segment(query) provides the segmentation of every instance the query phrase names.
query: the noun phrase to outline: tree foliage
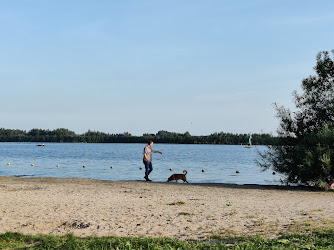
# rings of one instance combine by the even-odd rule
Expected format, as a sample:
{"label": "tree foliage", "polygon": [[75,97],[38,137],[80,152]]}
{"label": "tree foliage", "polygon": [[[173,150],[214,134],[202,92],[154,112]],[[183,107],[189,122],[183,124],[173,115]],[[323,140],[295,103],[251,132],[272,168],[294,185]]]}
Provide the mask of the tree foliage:
{"label": "tree foliage", "polygon": [[[319,52],[316,58],[316,65],[314,68],[316,75],[303,79],[301,85],[303,93],[299,95],[295,90],[293,94],[294,101],[297,111],[293,112],[282,106],[275,105],[280,124],[277,131],[280,138],[279,143],[275,145],[269,146],[268,151],[261,155],[262,160],[257,163],[265,169],[273,168],[273,170],[281,173],[286,176],[285,182],[289,183],[319,186],[323,185],[326,177],[330,174],[334,164],[334,62],[327,51]],[[334,49],[332,52],[334,57]]]}
{"label": "tree foliage", "polygon": [[[206,136],[192,136],[189,132],[181,133],[177,133],[165,131],[160,131],[155,134],[144,134],[141,136],[134,136],[127,132],[119,134],[112,134],[96,131],[88,131],[81,135],[67,129],[62,128],[54,130],[33,129],[27,132],[22,130],[16,130],[0,128],[0,141],[3,142],[73,142],[100,143],[146,143],[150,140],[159,143],[193,144],[227,144],[232,145],[247,144],[248,140],[248,134],[236,134],[220,132],[221,133],[216,133]],[[267,145],[276,143],[277,138],[269,134],[253,134],[253,143],[256,144]]]}

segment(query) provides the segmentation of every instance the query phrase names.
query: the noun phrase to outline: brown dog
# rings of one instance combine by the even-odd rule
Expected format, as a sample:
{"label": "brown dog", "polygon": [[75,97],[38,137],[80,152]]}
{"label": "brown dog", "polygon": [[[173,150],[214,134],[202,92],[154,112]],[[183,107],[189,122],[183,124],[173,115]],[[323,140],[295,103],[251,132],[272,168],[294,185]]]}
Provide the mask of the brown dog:
{"label": "brown dog", "polygon": [[168,182],[175,180],[177,182],[179,180],[184,180],[182,181],[188,183],[187,179],[186,181],[186,177],[187,171],[185,170],[184,169],[183,174],[174,174],[169,177],[167,181]]}

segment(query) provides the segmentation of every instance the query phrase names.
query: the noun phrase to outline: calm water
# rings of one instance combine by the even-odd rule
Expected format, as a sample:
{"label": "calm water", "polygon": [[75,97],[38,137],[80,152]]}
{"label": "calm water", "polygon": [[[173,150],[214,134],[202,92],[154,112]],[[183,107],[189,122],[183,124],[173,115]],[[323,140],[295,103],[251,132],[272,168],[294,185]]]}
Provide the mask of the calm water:
{"label": "calm water", "polygon": [[[74,143],[46,143],[44,147],[37,147],[35,143],[0,143],[0,176],[40,177],[59,177],[82,178],[91,178],[105,180],[144,180],[144,167],[142,161],[142,155],[145,144],[96,144]],[[165,181],[173,173],[181,173],[185,168],[188,172],[187,179],[193,183],[225,183],[248,184],[278,184],[279,175],[272,175],[272,171],[261,172],[261,169],[253,162],[257,157],[257,150],[264,151],[267,147],[259,146],[249,149],[242,146],[218,145],[186,145],[164,144],[155,144],[152,149],[162,151],[163,155],[153,154],[153,171],[149,177],[154,181]],[[168,170],[173,167],[173,171]],[[237,169],[240,173],[236,173]]]}

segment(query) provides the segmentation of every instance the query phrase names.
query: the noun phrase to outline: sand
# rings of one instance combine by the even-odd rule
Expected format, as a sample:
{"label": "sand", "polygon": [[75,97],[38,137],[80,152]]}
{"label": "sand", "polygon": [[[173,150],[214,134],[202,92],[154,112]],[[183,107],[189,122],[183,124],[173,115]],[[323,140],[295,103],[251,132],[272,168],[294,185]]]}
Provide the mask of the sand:
{"label": "sand", "polygon": [[26,234],[54,234],[59,235],[70,233],[80,236],[121,236],[172,237],[184,240],[189,239],[203,239],[214,234],[223,235],[243,235],[262,234],[269,237],[276,235],[281,231],[290,230],[299,231],[308,226],[334,226],[334,192],[328,192],[288,187],[282,188],[271,186],[249,186],[214,184],[153,183],[141,181],[104,181],[88,179],[34,178],[0,177],[0,233],[10,232],[20,232]]}

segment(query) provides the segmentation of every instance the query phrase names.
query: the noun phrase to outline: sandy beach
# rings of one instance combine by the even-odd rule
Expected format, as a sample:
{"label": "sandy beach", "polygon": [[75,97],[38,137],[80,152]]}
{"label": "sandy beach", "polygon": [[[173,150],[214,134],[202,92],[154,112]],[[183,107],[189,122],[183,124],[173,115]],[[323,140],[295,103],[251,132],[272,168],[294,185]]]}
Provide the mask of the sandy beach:
{"label": "sandy beach", "polygon": [[170,237],[182,239],[202,239],[213,234],[226,235],[242,235],[263,234],[269,237],[276,235],[279,231],[292,230],[298,231],[309,226],[334,226],[334,192],[327,192],[288,187],[282,188],[266,186],[246,186],[215,184],[152,183],[141,181],[103,181],[88,179],[32,178],[0,177],[0,233],[10,232],[20,232],[26,234],[59,234],[73,233],[80,236],[94,235],[99,236],[123,236]]}

